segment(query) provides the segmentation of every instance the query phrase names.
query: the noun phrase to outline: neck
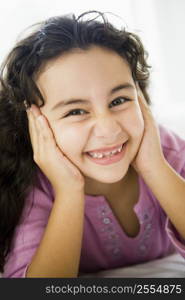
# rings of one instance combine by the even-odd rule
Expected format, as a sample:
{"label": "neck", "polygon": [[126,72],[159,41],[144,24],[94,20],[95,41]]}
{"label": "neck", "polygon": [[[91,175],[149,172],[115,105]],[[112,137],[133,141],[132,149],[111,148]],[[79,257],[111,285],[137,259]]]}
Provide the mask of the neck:
{"label": "neck", "polygon": [[113,183],[104,183],[100,182],[88,177],[85,178],[85,194],[90,195],[95,195],[93,196],[99,195],[103,195],[108,198],[112,196],[113,195],[118,195],[124,191],[128,190],[128,189],[133,182],[133,178],[135,178],[136,172],[132,167],[129,167],[129,168],[126,174],[120,181]]}

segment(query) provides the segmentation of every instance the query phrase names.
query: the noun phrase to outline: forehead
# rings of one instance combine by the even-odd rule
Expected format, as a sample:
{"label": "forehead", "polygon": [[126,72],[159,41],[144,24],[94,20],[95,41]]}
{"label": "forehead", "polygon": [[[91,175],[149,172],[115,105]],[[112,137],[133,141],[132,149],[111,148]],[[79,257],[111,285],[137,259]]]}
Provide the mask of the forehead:
{"label": "forehead", "polygon": [[133,82],[131,71],[127,61],[125,60],[115,52],[110,50],[95,46],[94,46],[87,50],[76,49],[50,61],[45,65],[42,71],[37,78],[37,83],[39,88],[46,98],[52,94],[52,97],[55,98],[55,94],[60,90],[63,94],[67,93],[66,97],[69,97],[68,93],[73,91],[78,92],[89,92],[96,89],[101,88],[102,92],[105,89],[112,87],[121,81]]}

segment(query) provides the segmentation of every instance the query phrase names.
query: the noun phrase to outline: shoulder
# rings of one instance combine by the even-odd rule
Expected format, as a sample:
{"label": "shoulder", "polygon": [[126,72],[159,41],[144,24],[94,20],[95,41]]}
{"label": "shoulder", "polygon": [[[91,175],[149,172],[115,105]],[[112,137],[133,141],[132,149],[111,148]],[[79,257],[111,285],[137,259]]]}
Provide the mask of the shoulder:
{"label": "shoulder", "polygon": [[53,198],[54,194],[52,187],[48,179],[40,169],[38,167],[37,172],[37,183],[35,187],[35,190],[42,191],[40,192],[44,193],[50,197]]}
{"label": "shoulder", "polygon": [[161,140],[161,143],[164,150],[173,151],[177,153],[183,151],[185,151],[185,140],[172,130],[160,124],[159,123],[159,128]]}
{"label": "shoulder", "polygon": [[185,140],[172,130],[160,124],[159,123],[159,128],[161,143],[162,149],[165,157],[168,162],[178,171],[179,171],[183,168],[185,168]]}
{"label": "shoulder", "polygon": [[34,216],[39,214],[44,216],[49,214],[53,204],[54,199],[54,195],[52,187],[49,181],[45,175],[38,169],[37,172],[37,179],[34,186],[30,186],[29,190],[25,199],[25,203],[22,215],[22,219],[21,217],[20,222],[21,223],[26,221],[29,216],[30,220],[33,216],[34,219],[36,217]]}

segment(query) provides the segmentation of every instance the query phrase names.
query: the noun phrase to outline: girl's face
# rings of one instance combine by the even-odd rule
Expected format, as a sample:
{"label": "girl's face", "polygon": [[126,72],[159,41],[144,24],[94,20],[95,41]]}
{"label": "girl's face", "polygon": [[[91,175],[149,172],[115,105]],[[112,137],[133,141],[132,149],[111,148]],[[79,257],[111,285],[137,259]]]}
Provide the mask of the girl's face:
{"label": "girl's face", "polygon": [[[58,145],[62,151],[70,160],[75,165],[79,168],[85,177],[90,178],[103,183],[113,183],[122,179],[127,172],[130,164],[136,155],[142,138],[144,128],[144,124],[142,115],[138,101],[136,87],[132,77],[131,71],[126,61],[115,52],[94,46],[87,50],[78,50],[63,55],[47,63],[44,69],[39,75],[37,79],[37,84],[45,99],[45,104],[41,109],[42,113],[46,116],[49,121]],[[122,156],[112,162],[107,158],[105,164],[101,163],[102,159],[91,159],[86,152],[104,148],[109,148],[126,143],[123,149]],[[100,151],[104,153],[109,151]]]}

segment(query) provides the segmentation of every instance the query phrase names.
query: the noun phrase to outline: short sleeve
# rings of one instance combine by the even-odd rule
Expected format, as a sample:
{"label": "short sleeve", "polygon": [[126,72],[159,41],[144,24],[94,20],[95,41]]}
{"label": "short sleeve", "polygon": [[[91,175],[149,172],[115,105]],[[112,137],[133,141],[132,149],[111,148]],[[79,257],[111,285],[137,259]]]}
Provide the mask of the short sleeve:
{"label": "short sleeve", "polygon": [[26,199],[25,205],[21,219],[21,220],[15,230],[11,250],[8,255],[5,262],[3,277],[6,278],[21,277],[25,277],[26,271],[36,250],[38,247],[42,238],[44,231],[47,225],[53,202],[53,197],[48,185],[47,182],[42,180],[42,189],[38,188],[35,188],[31,191]]}

